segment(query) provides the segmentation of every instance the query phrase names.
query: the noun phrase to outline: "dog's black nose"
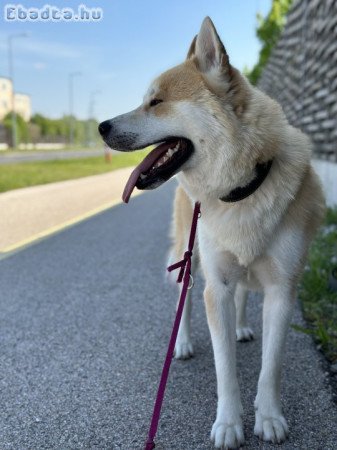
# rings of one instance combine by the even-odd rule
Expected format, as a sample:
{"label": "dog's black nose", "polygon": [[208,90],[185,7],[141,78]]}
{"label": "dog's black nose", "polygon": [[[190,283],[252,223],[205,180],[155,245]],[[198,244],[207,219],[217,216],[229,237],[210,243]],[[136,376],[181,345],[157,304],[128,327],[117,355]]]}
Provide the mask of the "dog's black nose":
{"label": "dog's black nose", "polygon": [[100,133],[102,137],[106,137],[109,133],[111,130],[112,126],[111,125],[111,121],[109,120],[107,120],[99,124],[98,128],[99,132]]}

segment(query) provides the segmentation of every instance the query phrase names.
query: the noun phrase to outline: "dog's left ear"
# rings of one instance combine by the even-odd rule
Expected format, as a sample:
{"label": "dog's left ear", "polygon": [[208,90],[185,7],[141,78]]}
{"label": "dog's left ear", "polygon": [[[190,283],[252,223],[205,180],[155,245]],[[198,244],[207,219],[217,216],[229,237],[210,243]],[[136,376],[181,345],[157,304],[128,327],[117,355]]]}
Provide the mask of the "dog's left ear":
{"label": "dog's left ear", "polygon": [[195,54],[195,48],[196,46],[197,34],[193,39],[186,57],[187,60],[192,58]]}
{"label": "dog's left ear", "polygon": [[200,71],[206,73],[214,70],[225,75],[230,75],[231,69],[228,56],[224,46],[220,39],[213,23],[209,17],[206,17],[203,21],[200,31],[196,38],[194,53]]}

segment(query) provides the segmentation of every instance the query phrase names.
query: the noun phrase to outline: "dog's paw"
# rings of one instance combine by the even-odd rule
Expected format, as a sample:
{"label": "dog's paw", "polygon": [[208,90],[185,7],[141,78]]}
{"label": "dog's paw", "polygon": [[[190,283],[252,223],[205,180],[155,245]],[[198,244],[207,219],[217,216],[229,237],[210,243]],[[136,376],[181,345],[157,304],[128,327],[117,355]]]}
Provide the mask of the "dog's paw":
{"label": "dog's paw", "polygon": [[189,341],[185,341],[179,342],[177,341],[175,346],[174,355],[175,359],[179,359],[183,360],[188,359],[193,356],[193,346],[191,342]]}
{"label": "dog's paw", "polygon": [[264,441],[271,442],[274,444],[279,444],[285,441],[288,435],[288,426],[284,416],[280,414],[275,417],[267,417],[260,414],[256,410],[256,417],[254,430],[254,434]]}
{"label": "dog's paw", "polygon": [[254,335],[252,329],[248,327],[243,327],[241,328],[236,328],[236,337],[237,341],[246,342],[244,341],[249,341],[254,339]]}
{"label": "dog's paw", "polygon": [[211,435],[211,440],[213,441],[216,448],[229,449],[236,449],[243,445],[244,441],[244,437],[242,423],[240,422],[232,424],[228,424],[224,422],[215,421],[212,428]]}

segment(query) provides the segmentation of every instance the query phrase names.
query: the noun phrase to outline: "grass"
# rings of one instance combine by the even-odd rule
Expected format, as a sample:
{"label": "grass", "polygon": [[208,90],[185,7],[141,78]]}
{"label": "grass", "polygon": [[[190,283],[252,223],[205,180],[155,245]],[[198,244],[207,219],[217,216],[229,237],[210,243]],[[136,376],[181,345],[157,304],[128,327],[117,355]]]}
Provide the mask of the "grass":
{"label": "grass", "polygon": [[111,163],[104,162],[104,156],[100,157],[93,157],[77,159],[55,160],[47,161],[29,162],[4,165],[0,165],[0,192],[31,186],[84,177],[104,173],[125,167],[137,165],[144,157],[149,150],[141,150],[143,151],[117,154],[113,154]]}
{"label": "grass", "polygon": [[337,293],[329,289],[328,283],[329,277],[333,268],[337,267],[337,207],[328,210],[325,223],[310,247],[307,269],[304,274],[301,282],[299,294],[303,309],[304,316],[308,323],[308,328],[294,326],[295,329],[311,334],[329,361],[333,363],[337,362]]}

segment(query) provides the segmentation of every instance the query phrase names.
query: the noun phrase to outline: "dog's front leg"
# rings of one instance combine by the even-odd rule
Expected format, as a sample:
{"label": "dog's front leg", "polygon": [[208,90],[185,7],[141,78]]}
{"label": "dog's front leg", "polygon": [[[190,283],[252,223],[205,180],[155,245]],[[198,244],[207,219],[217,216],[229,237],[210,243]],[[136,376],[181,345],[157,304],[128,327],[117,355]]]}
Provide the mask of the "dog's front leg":
{"label": "dog's front leg", "polygon": [[213,347],[217,379],[218,404],[216,420],[213,425],[211,433],[211,438],[214,442],[217,448],[238,448],[244,441],[242,422],[242,408],[239,389],[236,372],[236,347],[235,312],[234,296],[235,284],[236,283],[226,280],[226,284],[219,281],[215,283],[206,279],[206,288],[204,294],[208,323],[211,335]]}
{"label": "dog's front leg", "polygon": [[285,285],[284,287],[278,286],[266,287],[265,292],[263,311],[263,346],[262,367],[258,384],[258,390],[255,402],[256,414],[254,433],[264,440],[276,443],[280,443],[286,439],[288,432],[288,427],[285,419],[282,413],[280,398],[280,385],[282,358],[284,351],[286,336],[292,314],[294,303],[294,290]]}
{"label": "dog's front leg", "polygon": [[[193,346],[191,338],[191,321],[192,299],[191,300],[192,289],[189,289],[186,296],[185,303],[177,337],[174,353],[175,359],[187,359],[193,356]],[[192,267],[191,272],[193,281],[197,268],[198,259],[193,256],[192,259]],[[180,301],[180,295],[177,304],[177,309]],[[180,294],[181,292],[182,286],[180,286]]]}

